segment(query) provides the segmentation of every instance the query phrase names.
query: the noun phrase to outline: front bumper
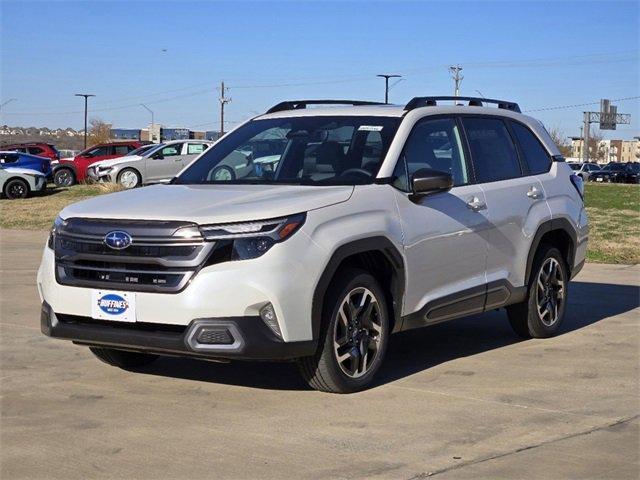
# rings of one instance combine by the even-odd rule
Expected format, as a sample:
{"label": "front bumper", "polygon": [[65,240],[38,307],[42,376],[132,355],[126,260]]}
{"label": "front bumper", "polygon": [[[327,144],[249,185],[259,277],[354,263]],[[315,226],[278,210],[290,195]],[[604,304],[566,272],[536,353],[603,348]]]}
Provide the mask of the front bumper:
{"label": "front bumper", "polygon": [[113,348],[159,354],[218,359],[275,360],[287,360],[312,355],[316,348],[316,341],[284,342],[275,336],[259,317],[241,317],[194,319],[187,326],[183,326],[143,323],[128,323],[97,321],[87,317],[60,314],[56,314],[47,303],[43,301],[41,313],[41,329],[44,334],[53,338],[70,340],[77,344]]}
{"label": "front bumper", "polygon": [[[87,170],[86,181],[95,183],[102,182],[115,182],[115,177],[117,172],[115,172],[112,170],[108,172],[98,172],[94,167],[89,167]],[[114,172],[113,176],[110,174]]]}

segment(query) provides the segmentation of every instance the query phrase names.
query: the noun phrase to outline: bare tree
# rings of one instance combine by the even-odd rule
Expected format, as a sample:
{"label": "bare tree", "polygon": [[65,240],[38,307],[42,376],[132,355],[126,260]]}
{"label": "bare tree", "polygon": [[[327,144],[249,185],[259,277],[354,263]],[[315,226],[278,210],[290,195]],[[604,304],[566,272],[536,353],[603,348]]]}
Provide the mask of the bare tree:
{"label": "bare tree", "polygon": [[589,138],[589,157],[591,161],[595,161],[600,162],[604,161],[607,157],[606,147],[600,145],[601,141],[603,140],[603,136],[599,133],[591,132]]}
{"label": "bare tree", "polygon": [[89,133],[91,144],[95,144],[109,142],[110,138],[110,134],[111,126],[98,118],[92,118],[90,121]]}
{"label": "bare tree", "polygon": [[561,153],[565,157],[571,157],[572,153],[572,150],[567,138],[563,131],[558,127],[553,127],[549,133],[552,139],[557,146]]}

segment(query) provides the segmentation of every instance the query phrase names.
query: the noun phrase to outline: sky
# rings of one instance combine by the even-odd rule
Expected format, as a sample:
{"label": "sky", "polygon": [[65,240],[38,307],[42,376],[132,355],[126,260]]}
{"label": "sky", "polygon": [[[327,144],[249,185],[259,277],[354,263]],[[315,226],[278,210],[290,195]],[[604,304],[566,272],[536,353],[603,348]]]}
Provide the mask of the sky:
{"label": "sky", "polygon": [[[598,110],[599,98],[630,99],[617,101],[618,112],[632,114],[632,125],[619,125],[617,132],[602,132],[606,138],[631,138],[640,134],[640,2],[603,1],[565,2],[484,1],[470,2],[273,2],[41,1],[37,2],[0,0],[0,104],[12,100],[0,109],[0,124],[56,128],[83,127],[83,102],[75,93],[90,93],[89,115],[121,128],[139,128],[148,126],[152,115],[139,104],[143,103],[154,112],[154,121],[168,127],[186,127],[195,130],[219,130],[219,81],[224,80],[232,101],[226,107],[227,129],[285,99],[317,98],[384,100],[384,81],[375,74],[388,73],[404,75],[390,91],[390,102],[403,104],[417,95],[452,95],[454,85],[446,66],[459,63],[462,67],[461,95],[516,100],[524,111],[542,120],[548,128],[558,128],[568,136],[579,135],[583,110]],[[556,108],[594,102],[594,105]]]}

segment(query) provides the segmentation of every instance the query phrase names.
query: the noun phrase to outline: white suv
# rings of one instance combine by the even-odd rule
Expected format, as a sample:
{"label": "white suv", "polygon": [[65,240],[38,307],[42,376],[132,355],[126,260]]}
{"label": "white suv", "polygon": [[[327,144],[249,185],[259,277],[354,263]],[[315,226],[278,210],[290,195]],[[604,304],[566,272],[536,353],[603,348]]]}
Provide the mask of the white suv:
{"label": "white suv", "polygon": [[[514,331],[522,337],[547,337],[556,334],[565,314],[569,281],[583,267],[589,227],[582,199],[582,182],[570,169],[540,122],[521,114],[516,103],[464,97],[416,97],[404,107],[353,101],[285,101],[227,134],[169,183],[97,197],[65,207],[53,226],[37,277],[42,302],[41,330],[47,335],[85,345],[104,362],[124,368],[139,368],[166,354],[216,359],[295,360],[310,386],[329,392],[352,392],[369,386],[383,360],[391,333],[504,307]],[[226,179],[215,174],[220,165],[232,164],[240,155],[269,159]],[[320,107],[316,104],[348,105]]]}

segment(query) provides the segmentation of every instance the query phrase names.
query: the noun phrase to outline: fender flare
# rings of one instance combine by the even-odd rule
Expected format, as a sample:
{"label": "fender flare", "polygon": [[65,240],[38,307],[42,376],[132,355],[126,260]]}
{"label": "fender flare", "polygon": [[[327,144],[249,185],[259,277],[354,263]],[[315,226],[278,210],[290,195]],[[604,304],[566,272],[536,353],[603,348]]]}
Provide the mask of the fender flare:
{"label": "fender flare", "polygon": [[383,254],[390,263],[393,272],[390,288],[393,302],[391,306],[395,317],[394,332],[399,330],[402,322],[401,317],[405,286],[405,271],[404,260],[397,248],[386,236],[375,236],[349,242],[340,246],[334,251],[323,272],[315,288],[312,303],[312,331],[314,339],[319,339],[322,319],[322,310],[325,296],[331,281],[342,262],[352,255],[369,252],[378,252]]}
{"label": "fender flare", "polygon": [[577,238],[577,232],[571,223],[565,218],[558,218],[546,221],[539,226],[534,237],[528,254],[525,275],[525,285],[528,285],[535,255],[543,236],[548,233],[554,231],[563,231],[571,238],[571,244],[569,249],[567,261],[570,275],[574,267],[576,248],[578,243]]}

